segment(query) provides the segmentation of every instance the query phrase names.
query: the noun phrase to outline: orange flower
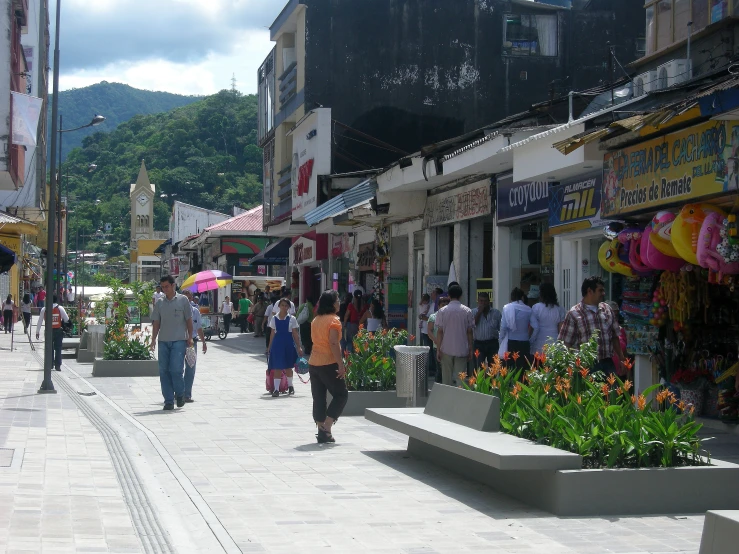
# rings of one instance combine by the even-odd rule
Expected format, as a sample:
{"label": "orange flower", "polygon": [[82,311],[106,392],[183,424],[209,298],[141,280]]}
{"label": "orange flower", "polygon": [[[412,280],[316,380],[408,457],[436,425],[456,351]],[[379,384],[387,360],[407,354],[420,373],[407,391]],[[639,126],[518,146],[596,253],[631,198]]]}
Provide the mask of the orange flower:
{"label": "orange flower", "polygon": [[586,378],[589,373],[589,370],[586,368],[582,368],[580,371],[580,375],[581,375],[583,379]]}
{"label": "orange flower", "polygon": [[656,398],[657,402],[661,404],[662,403],[667,399],[669,395],[669,391],[666,389],[664,389],[657,393]]}
{"label": "orange flower", "polygon": [[623,383],[623,387],[625,391],[629,391],[631,388],[633,384],[628,380],[627,380]]}
{"label": "orange flower", "polygon": [[545,384],[543,388],[545,392],[545,393],[549,393],[550,389],[551,389],[551,385],[547,383],[548,384]]}
{"label": "orange flower", "polygon": [[677,399],[674,393],[672,392],[670,392],[668,396],[668,399],[671,405],[674,405],[677,401]]}
{"label": "orange flower", "polygon": [[546,409],[547,413],[551,413],[553,407],[554,406],[550,403],[546,405]]}
{"label": "orange flower", "polygon": [[689,411],[690,415],[694,415],[695,409],[695,407],[693,406],[691,406]]}
{"label": "orange flower", "polygon": [[582,366],[580,358],[577,358],[576,361],[576,367],[579,368],[577,369],[582,368]]}
{"label": "orange flower", "polygon": [[573,374],[573,369],[572,367],[568,367],[567,370],[568,375],[571,377]]}
{"label": "orange flower", "polygon": [[497,365],[500,365],[501,361],[500,356],[497,354],[495,354],[493,358],[493,363]]}
{"label": "orange flower", "polygon": [[501,377],[506,377],[508,372],[507,368],[505,367],[501,367],[500,372]]}
{"label": "orange flower", "polygon": [[361,331],[365,329],[364,324],[360,324],[359,326],[359,330]]}
{"label": "orange flower", "polygon": [[[410,341],[414,341],[416,337],[414,336],[416,335],[410,335],[410,338],[409,336]],[[386,331],[382,334],[387,334],[387,330],[384,330]]]}
{"label": "orange flower", "polygon": [[631,398],[632,404],[636,404],[636,400],[637,400],[636,396],[632,396]]}
{"label": "orange flower", "polygon": [[514,362],[518,360],[520,357],[519,353],[518,352],[514,352],[512,356]]}
{"label": "orange flower", "polygon": [[504,359],[505,361],[509,361],[510,359],[510,352],[505,352],[504,355]]}
{"label": "orange flower", "polygon": [[607,378],[606,380],[608,384],[612,386],[615,384],[616,378],[614,374],[610,374]]}
{"label": "orange flower", "polygon": [[603,384],[601,387],[601,391],[604,396],[608,396],[609,392],[609,388],[607,384]]}
{"label": "orange flower", "polygon": [[[388,332],[388,330],[387,329],[383,329],[382,334],[384,336],[386,336]],[[415,336],[411,335],[410,338],[410,340],[414,340],[415,338]]]}
{"label": "orange flower", "polygon": [[582,404],[582,399],[581,395],[577,395],[577,402],[578,404]]}
{"label": "orange flower", "polygon": [[480,354],[479,348],[478,350],[477,348],[474,352],[474,354],[475,358],[479,358]]}
{"label": "orange flower", "polygon": [[377,356],[375,355],[373,355],[371,359],[373,361],[371,362],[376,362],[377,360]]}
{"label": "orange flower", "polygon": [[638,408],[639,410],[643,410],[646,406],[646,398],[643,396],[645,395],[639,395],[638,400]]}
{"label": "orange flower", "polygon": [[633,367],[633,362],[631,362],[628,358],[626,359],[625,359],[623,363],[624,367],[628,370],[631,370]]}
{"label": "orange flower", "polygon": [[522,387],[520,383],[516,383],[513,388],[511,392],[512,396],[514,396],[514,398],[518,399],[521,391],[522,391]]}
{"label": "orange flower", "polygon": [[499,382],[497,380],[493,380],[491,384],[492,387],[496,389],[500,388],[499,387]]}
{"label": "orange flower", "polygon": [[685,411],[687,407],[686,403],[685,402],[681,400],[678,404],[678,407],[681,411]]}
{"label": "orange flower", "polygon": [[623,394],[623,389],[620,387],[619,386],[616,390],[617,394],[619,395]]}
{"label": "orange flower", "polygon": [[[541,355],[541,363],[544,364],[547,362],[547,358],[545,354],[543,352]],[[547,347],[547,345],[545,345],[545,350]]]}
{"label": "orange flower", "polygon": [[561,383],[556,383],[555,386],[555,390],[559,393],[561,394],[563,391],[563,387]]}
{"label": "orange flower", "polygon": [[460,381],[465,381],[467,380],[467,376],[465,372],[461,372],[457,374]]}
{"label": "orange flower", "polygon": [[473,376],[469,378],[468,382],[469,386],[474,387],[477,381],[475,376]]}

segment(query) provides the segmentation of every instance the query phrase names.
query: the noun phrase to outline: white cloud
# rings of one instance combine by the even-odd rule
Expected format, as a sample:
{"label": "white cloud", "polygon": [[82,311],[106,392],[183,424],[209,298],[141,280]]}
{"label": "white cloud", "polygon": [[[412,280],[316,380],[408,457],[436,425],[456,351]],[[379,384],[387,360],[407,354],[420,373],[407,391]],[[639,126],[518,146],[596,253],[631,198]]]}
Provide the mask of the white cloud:
{"label": "white cloud", "polygon": [[182,94],[209,95],[231,87],[231,79],[234,73],[237,81],[236,88],[243,93],[257,93],[257,70],[275,44],[270,41],[268,30],[249,30],[243,32],[229,52],[222,54],[212,52],[196,62],[177,62],[160,58],[135,61],[119,61],[100,67],[87,68],[65,73],[61,65],[60,90],[84,87],[104,80],[110,82],[121,82],[140,89],[164,91]]}

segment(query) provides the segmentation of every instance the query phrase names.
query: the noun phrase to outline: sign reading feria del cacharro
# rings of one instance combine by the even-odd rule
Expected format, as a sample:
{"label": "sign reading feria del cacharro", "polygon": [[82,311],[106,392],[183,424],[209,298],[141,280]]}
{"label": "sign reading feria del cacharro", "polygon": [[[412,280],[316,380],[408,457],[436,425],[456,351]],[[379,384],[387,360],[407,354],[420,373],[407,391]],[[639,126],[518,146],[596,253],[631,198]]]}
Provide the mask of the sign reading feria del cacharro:
{"label": "sign reading feria del cacharro", "polygon": [[739,125],[729,121],[712,121],[607,154],[604,159],[602,209],[603,217],[626,214],[670,204],[675,204],[739,189]]}

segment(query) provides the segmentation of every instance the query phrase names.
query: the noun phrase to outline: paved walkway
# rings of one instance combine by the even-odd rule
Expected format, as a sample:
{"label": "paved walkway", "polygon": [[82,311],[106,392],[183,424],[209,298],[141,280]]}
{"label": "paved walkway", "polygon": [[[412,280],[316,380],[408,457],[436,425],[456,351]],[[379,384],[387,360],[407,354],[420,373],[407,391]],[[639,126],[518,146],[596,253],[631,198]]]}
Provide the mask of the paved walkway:
{"label": "paved walkway", "polygon": [[[0,402],[16,407],[18,393],[30,395],[20,400],[40,409],[40,415],[13,413],[21,426],[5,439],[6,411],[0,411],[0,448],[18,446],[37,453],[36,463],[27,469],[36,496],[56,495],[59,526],[72,531],[65,548],[78,551],[74,497],[82,485],[93,499],[84,508],[96,514],[94,551],[156,551],[136,538],[141,509],[130,506],[126,484],[113,469],[117,455],[106,454],[107,432],[118,434],[135,470],[132,478],[144,487],[167,544],[177,552],[306,552],[448,553],[465,552],[527,553],[629,553],[698,552],[703,517],[699,515],[626,518],[556,518],[405,454],[406,438],[359,418],[344,418],[335,426],[336,446],[315,444],[309,387],[296,380],[297,396],[274,399],[264,393],[264,341],[240,334],[209,343],[209,354],[200,355],[194,390],[195,403],[164,413],[157,378],[91,378],[91,366],[68,361],[62,373],[53,375],[61,392],[53,397],[34,395],[41,379],[29,352],[18,353],[11,380],[0,380]],[[0,552],[25,540],[14,518],[27,518],[26,505],[13,495],[20,480],[0,467]],[[38,465],[57,463],[60,455],[70,481],[44,479]],[[109,427],[108,431],[86,421],[89,409]],[[50,519],[42,518],[35,528],[37,546]],[[85,402],[80,408],[69,399],[73,393],[91,393],[95,396],[77,396]],[[116,519],[102,517],[112,509]],[[80,460],[69,460],[72,451]]]}

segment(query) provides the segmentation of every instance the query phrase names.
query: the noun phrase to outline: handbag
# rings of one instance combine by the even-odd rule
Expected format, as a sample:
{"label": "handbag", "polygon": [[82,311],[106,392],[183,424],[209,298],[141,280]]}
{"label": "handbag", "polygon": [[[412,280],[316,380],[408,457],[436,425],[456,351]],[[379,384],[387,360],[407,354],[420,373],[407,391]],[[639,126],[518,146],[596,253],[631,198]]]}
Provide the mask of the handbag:
{"label": "handbag", "polygon": [[310,377],[305,381],[302,376],[309,373],[309,365],[308,360],[304,357],[300,357],[296,362],[294,367],[294,371],[298,376],[302,383],[306,384],[310,381]]}
{"label": "handbag", "polygon": [[[274,389],[274,377],[272,371],[268,369],[266,372],[266,390],[271,393]],[[283,371],[279,387],[279,392],[287,392],[289,387],[286,372]]]}
{"label": "handbag", "polygon": [[185,360],[188,366],[192,367],[196,364],[197,358],[197,354],[196,350],[194,346],[189,346],[191,347],[187,347],[185,355]]}
{"label": "handbag", "polygon": [[310,311],[307,304],[304,304],[301,308],[296,318],[298,324],[301,325],[308,322],[310,315]]}
{"label": "handbag", "polygon": [[255,317],[253,313],[249,313],[246,319],[248,323],[253,324],[255,320]]}

